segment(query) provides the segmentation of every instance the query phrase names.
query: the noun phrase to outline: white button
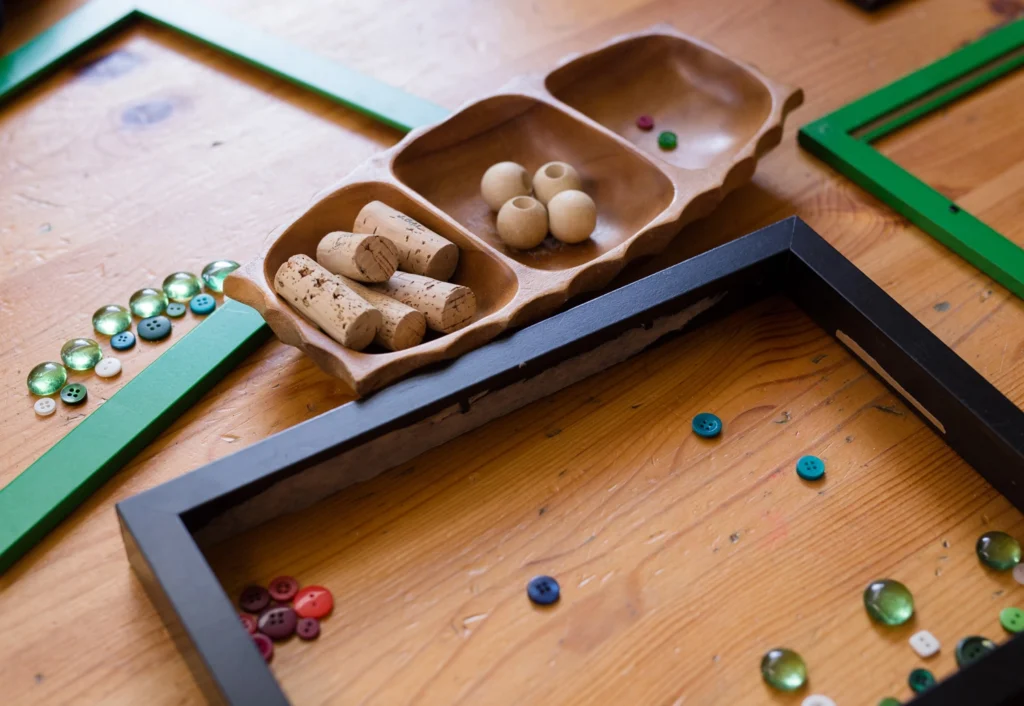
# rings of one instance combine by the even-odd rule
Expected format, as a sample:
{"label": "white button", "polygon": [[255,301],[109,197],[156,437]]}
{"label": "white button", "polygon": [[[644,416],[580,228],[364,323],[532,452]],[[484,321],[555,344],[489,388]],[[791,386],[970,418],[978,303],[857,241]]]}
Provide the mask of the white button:
{"label": "white button", "polygon": [[830,698],[824,695],[818,694],[807,696],[802,702],[802,706],[836,706],[835,702]]}
{"label": "white button", "polygon": [[104,378],[108,378],[116,375],[121,371],[122,367],[121,362],[115,358],[107,357],[109,358],[103,358],[95,367],[95,371],[98,376]]}
{"label": "white button", "polygon": [[34,410],[37,415],[44,417],[49,416],[55,412],[56,404],[53,399],[44,397],[37,400],[34,405]]}
{"label": "white button", "polygon": [[1019,564],[1015,566],[1012,573],[1015,580],[1020,584],[1024,584],[1024,564]]}
{"label": "white button", "polygon": [[912,648],[920,657],[925,658],[929,657],[940,651],[940,644],[937,638],[925,629],[916,633],[909,638],[909,642]]}

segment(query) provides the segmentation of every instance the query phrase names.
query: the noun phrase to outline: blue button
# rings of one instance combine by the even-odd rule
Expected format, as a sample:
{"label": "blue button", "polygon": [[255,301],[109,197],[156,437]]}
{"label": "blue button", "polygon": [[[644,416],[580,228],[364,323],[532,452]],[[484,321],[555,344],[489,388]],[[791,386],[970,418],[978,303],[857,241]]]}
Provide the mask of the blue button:
{"label": "blue button", "polygon": [[809,455],[800,458],[796,465],[796,470],[799,477],[805,480],[812,481],[819,480],[824,476],[825,470],[825,464],[819,457]]}
{"label": "blue button", "polygon": [[136,336],[130,331],[125,331],[111,337],[110,342],[111,346],[116,350],[127,350],[132,348],[136,343]]}
{"label": "blue button", "polygon": [[694,432],[701,437],[710,438],[718,436],[722,430],[722,422],[720,418],[713,414],[704,412],[695,416],[692,421],[692,427]]}
{"label": "blue button", "polygon": [[560,596],[560,587],[557,581],[553,577],[543,575],[535,577],[528,583],[527,590],[529,599],[534,603],[540,605],[549,605],[558,601]]}
{"label": "blue button", "polygon": [[174,318],[179,318],[185,315],[186,307],[183,303],[177,302],[171,302],[167,307],[165,313],[168,316]]}
{"label": "blue button", "polygon": [[212,312],[216,306],[216,302],[214,298],[207,294],[201,294],[192,298],[188,304],[193,313],[200,315],[206,315]]}
{"label": "blue button", "polygon": [[164,316],[155,316],[141,320],[138,324],[137,329],[140,337],[149,341],[155,341],[165,339],[171,332],[171,324],[168,318]]}

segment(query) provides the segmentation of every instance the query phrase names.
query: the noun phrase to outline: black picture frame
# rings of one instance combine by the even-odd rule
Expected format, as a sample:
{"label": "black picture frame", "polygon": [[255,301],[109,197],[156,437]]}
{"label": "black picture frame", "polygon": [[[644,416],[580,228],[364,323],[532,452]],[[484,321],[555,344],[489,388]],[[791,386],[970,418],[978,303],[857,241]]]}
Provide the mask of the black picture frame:
{"label": "black picture frame", "polygon": [[[793,217],[584,303],[384,389],[369,398],[344,405],[116,505],[130,561],[210,702],[239,706],[285,706],[289,702],[238,620],[238,614],[203,555],[202,545],[229,537],[275,516],[307,506],[347,485],[368,479],[439,444],[624,360],[673,334],[692,329],[769,296],[785,295],[866,364],[968,463],[1019,509],[1024,509],[1024,413],[802,221]],[[916,706],[1001,706],[1024,701],[1024,640],[1018,637],[914,699]]]}

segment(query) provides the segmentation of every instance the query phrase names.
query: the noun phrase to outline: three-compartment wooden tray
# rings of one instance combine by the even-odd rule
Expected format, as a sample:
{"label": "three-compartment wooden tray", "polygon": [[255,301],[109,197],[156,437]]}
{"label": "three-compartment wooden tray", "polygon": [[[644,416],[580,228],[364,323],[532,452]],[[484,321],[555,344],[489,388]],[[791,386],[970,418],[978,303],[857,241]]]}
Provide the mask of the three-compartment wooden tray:
{"label": "three-compartment wooden tray", "polygon": [[[683,225],[710,213],[727,193],[752,177],[758,159],[780,142],[785,116],[802,102],[802,92],[772,82],[757,71],[663,24],[644,32],[621,37],[590,53],[567,59],[546,76],[521,76],[494,94],[464,106],[439,125],[414,130],[395,146],[370,159],[335,186],[317,196],[310,209],[279,230],[263,254],[227,278],[225,293],[257,309],[280,339],[305,351],[324,371],[345,381],[359,395],[374,391],[417,368],[476,348],[507,328],[532,322],[550,313],[575,294],[604,287],[631,259],[660,252]],[[398,352],[353,351],[340,346],[276,295],[272,279],[283,262],[299,252],[314,257],[318,241],[330,231],[350,230],[359,209],[372,200],[383,201],[455,243],[460,249],[460,263],[451,281],[474,289],[478,312],[466,327]],[[532,172],[547,161],[562,160],[576,167],[599,212],[592,239],[581,245],[564,245],[550,238],[532,251],[506,249],[496,233],[495,218],[479,195],[480,177],[491,164],[506,160],[518,162]],[[657,133],[664,128],[678,134],[678,148],[666,152],[657,146]],[[655,115],[656,129],[645,133],[634,125],[637,115]]]}

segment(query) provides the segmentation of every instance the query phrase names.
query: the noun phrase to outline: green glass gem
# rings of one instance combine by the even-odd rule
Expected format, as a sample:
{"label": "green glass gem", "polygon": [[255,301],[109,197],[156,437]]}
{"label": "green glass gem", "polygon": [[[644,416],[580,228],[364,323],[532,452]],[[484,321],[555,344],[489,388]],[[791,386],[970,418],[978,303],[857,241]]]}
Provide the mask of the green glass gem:
{"label": "green glass gem", "polygon": [[147,318],[163,314],[167,307],[168,303],[168,299],[163,291],[152,288],[144,288],[135,292],[130,298],[129,305],[132,313],[141,318]]}
{"label": "green glass gem", "polygon": [[878,706],[901,706],[901,703],[896,699],[892,697],[885,697],[879,701]]}
{"label": "green glass gem", "polygon": [[61,357],[65,365],[70,369],[80,371],[92,369],[102,358],[102,351],[98,343],[94,340],[86,338],[75,338],[66,342],[61,349]]}
{"label": "green glass gem", "polygon": [[95,330],[100,333],[108,336],[112,336],[127,330],[131,327],[132,319],[131,314],[129,310],[119,305],[107,305],[97,310],[93,315],[92,322]]}
{"label": "green glass gem", "polygon": [[200,280],[194,274],[186,272],[175,272],[165,278],[162,285],[163,291],[171,301],[186,302],[199,293],[202,287]]}
{"label": "green glass gem", "polygon": [[63,365],[53,362],[44,362],[34,367],[29,373],[27,379],[27,386],[31,393],[38,396],[47,396],[58,392],[64,385],[67,379],[67,372]]}
{"label": "green glass gem", "polygon": [[1024,610],[1014,607],[1006,607],[1000,613],[1000,623],[1008,632],[1016,634],[1024,630]]}
{"label": "green glass gem", "polygon": [[664,150],[671,150],[677,148],[677,136],[674,132],[668,131],[664,131],[659,134],[657,139],[659,147]]}
{"label": "green glass gem", "polygon": [[927,669],[920,668],[912,670],[908,678],[908,683],[911,689],[916,693],[920,693],[934,686],[936,682],[934,675]]}
{"label": "green glass gem", "polygon": [[884,625],[895,626],[904,624],[912,617],[914,610],[913,598],[909,590],[900,582],[890,579],[883,579],[871,583],[864,591],[863,600],[869,616],[875,621]]}
{"label": "green glass gem", "polygon": [[996,646],[994,642],[986,638],[979,636],[969,636],[959,641],[955,650],[955,655],[958,667],[963,668],[979,660],[988,654],[996,650]]}
{"label": "green glass gem", "polygon": [[781,691],[794,691],[800,689],[807,681],[807,671],[805,663],[801,656],[794,651],[784,648],[776,648],[767,652],[761,660],[761,671],[765,682],[774,688]]}
{"label": "green glass gem", "polygon": [[224,281],[229,274],[240,267],[239,263],[229,260],[217,260],[206,265],[202,271],[201,276],[207,288],[212,291],[218,293],[223,292],[223,285]]}
{"label": "green glass gem", "polygon": [[979,538],[976,547],[976,553],[983,564],[997,571],[1005,571],[1013,569],[1021,560],[1021,545],[1017,540],[1008,534],[1000,531],[991,531],[984,534]]}

